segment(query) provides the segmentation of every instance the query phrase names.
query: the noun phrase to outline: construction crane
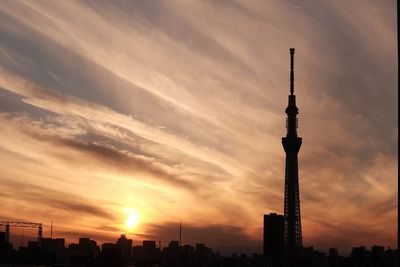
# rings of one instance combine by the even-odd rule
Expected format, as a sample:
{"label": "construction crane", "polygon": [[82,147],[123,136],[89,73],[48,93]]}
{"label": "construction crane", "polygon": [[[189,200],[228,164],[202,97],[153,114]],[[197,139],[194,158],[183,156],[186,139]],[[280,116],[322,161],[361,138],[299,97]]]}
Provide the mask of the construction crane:
{"label": "construction crane", "polygon": [[37,240],[40,247],[42,243],[43,233],[43,227],[41,223],[25,222],[16,222],[12,221],[0,220],[0,226],[5,226],[5,238],[7,242],[10,242],[10,227],[21,228],[37,228],[38,230],[38,238]]}

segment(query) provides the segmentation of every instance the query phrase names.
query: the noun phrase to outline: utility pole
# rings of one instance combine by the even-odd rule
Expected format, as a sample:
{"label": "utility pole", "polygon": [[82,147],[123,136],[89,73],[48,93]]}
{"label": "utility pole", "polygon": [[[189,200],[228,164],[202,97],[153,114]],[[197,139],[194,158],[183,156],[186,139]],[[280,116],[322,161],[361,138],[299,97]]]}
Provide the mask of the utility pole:
{"label": "utility pole", "polygon": [[183,245],[181,243],[182,238],[181,240],[182,236],[182,225],[180,220],[179,234],[179,246]]}

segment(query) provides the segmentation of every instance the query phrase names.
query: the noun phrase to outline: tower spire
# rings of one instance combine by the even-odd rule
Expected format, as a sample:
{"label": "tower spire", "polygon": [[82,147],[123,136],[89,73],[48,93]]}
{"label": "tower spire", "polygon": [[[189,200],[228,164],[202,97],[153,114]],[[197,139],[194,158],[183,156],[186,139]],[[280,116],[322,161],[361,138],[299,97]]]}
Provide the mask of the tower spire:
{"label": "tower spire", "polygon": [[290,95],[293,95],[294,93],[294,58],[295,48],[290,48]]}

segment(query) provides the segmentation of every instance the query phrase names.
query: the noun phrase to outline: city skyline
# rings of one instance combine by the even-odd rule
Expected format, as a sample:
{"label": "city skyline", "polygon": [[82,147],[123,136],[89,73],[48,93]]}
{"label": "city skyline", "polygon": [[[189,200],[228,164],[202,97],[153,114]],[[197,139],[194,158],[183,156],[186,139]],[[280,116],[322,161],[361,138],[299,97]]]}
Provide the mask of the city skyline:
{"label": "city skyline", "polygon": [[321,249],[337,246],[342,253],[357,245],[380,245],[396,247],[397,118],[396,35],[396,1],[363,1],[363,6],[347,1],[309,1],[202,2],[166,1],[145,2],[45,2],[0,1],[0,156],[1,164],[0,183],[1,219],[39,222],[49,226],[51,219],[55,222],[54,234],[72,240],[83,235],[104,242],[124,232],[134,239],[175,240],[179,233],[179,220],[183,223],[184,243],[205,243],[212,247],[240,244],[244,247],[262,244],[262,215],[273,212],[283,214],[284,156],[280,141],[285,132],[284,113],[289,85],[287,48],[296,46],[296,90],[301,96],[297,103],[301,107],[299,136],[306,138],[299,155],[303,244]]}
{"label": "city skyline", "polygon": [[342,255],[336,248],[330,248],[328,253],[316,250],[312,247],[303,247],[300,265],[285,264],[281,259],[283,252],[284,223],[283,216],[274,213],[264,216],[264,230],[267,229],[267,239],[264,239],[264,254],[236,252],[223,254],[201,243],[181,245],[179,240],[171,240],[166,246],[154,240],[144,240],[140,243],[134,244],[132,239],[123,234],[113,242],[100,244],[95,240],[85,237],[80,237],[77,241],[66,246],[64,238],[43,238],[39,241],[30,241],[27,246],[21,246],[17,249],[13,248],[5,239],[4,232],[0,232],[0,265],[9,266],[3,264],[43,264],[30,266],[38,266],[54,264],[71,267],[76,266],[97,266],[102,267],[133,266],[147,267],[156,265],[173,267],[182,266],[194,266],[198,267],[209,266],[221,266],[225,267],[244,266],[254,267],[293,266],[313,266],[317,267],[326,266],[338,267],[343,266],[386,266],[390,267],[398,266],[398,251],[374,244],[370,249],[363,246],[359,246],[352,248],[351,254],[347,256]]}

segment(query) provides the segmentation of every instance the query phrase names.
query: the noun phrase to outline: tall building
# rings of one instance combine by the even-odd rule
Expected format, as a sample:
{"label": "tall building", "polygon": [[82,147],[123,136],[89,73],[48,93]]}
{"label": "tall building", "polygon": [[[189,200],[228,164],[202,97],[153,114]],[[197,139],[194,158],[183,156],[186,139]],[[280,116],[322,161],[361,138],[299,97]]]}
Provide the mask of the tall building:
{"label": "tall building", "polygon": [[51,259],[50,263],[56,263],[65,262],[66,260],[65,238],[42,238],[42,249],[44,253],[48,255]]}
{"label": "tall building", "polygon": [[143,254],[142,256],[145,261],[153,261],[157,259],[160,251],[157,249],[156,245],[156,241],[152,240],[143,240],[143,244],[142,249]]}
{"label": "tall building", "polygon": [[96,257],[98,256],[100,252],[100,248],[97,244],[95,240],[92,240],[88,238],[79,238],[79,243],[77,244],[71,244],[68,246],[69,250],[70,257],[74,257],[78,255],[81,256],[87,256]]}
{"label": "tall building", "polygon": [[10,243],[8,241],[6,236],[6,232],[0,232],[0,262],[5,262],[9,258],[12,247]]}
{"label": "tall building", "polygon": [[122,234],[116,243],[116,247],[121,251],[121,254],[125,260],[129,260],[131,258],[132,254],[132,240],[127,238],[125,234]]}
{"label": "tall building", "polygon": [[273,262],[276,262],[283,258],[284,244],[284,215],[279,215],[275,213],[270,213],[269,215],[265,214],[264,217],[264,233],[263,250],[263,254],[272,258]]}
{"label": "tall building", "polygon": [[291,60],[290,67],[290,94],[288,97],[288,106],[285,112],[287,115],[286,123],[287,133],[286,137],[282,137],[282,144],[286,154],[285,177],[284,220],[285,225],[284,238],[285,255],[288,259],[297,257],[302,247],[302,234],[300,208],[299,188],[298,167],[298,154],[303,139],[297,136],[297,131],[298,123],[297,119],[298,109],[296,105],[296,97],[294,94],[294,57],[295,49],[290,47],[290,56]]}

